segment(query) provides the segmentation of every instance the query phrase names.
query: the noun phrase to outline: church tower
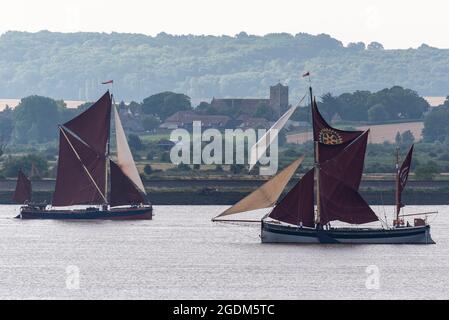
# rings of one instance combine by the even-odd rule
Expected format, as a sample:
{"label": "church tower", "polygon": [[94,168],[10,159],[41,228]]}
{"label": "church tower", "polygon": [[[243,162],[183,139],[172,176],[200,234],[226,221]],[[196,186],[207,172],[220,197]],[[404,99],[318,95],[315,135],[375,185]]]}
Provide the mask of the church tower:
{"label": "church tower", "polygon": [[280,116],[286,112],[288,110],[289,106],[289,87],[285,86],[280,83],[276,84],[278,85],[272,86],[270,88],[270,107],[277,112],[278,115]]}

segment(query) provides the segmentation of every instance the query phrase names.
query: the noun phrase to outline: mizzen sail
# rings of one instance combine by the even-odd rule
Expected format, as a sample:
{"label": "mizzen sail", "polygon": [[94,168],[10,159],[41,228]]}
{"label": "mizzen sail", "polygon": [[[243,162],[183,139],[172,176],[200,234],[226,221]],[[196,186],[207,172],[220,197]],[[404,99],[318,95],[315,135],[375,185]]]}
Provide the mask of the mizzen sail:
{"label": "mizzen sail", "polygon": [[[408,177],[410,173],[410,169],[412,165],[412,161],[413,153],[414,146],[412,146],[406,156],[405,159],[400,168],[397,168],[396,187],[396,213],[399,217],[399,214],[404,205],[402,202],[402,193],[407,185]],[[397,221],[400,218],[398,217]]]}
{"label": "mizzen sail", "polygon": [[134,184],[144,195],[146,192],[134,161],[132,154],[130,150],[124,130],[117,110],[115,109],[114,115],[115,117],[115,129],[116,133],[117,153],[117,164],[123,172]]}
{"label": "mizzen sail", "polygon": [[281,195],[284,189],[297,169],[305,158],[302,156],[287,167],[267,182],[246,197],[241,200],[236,204],[219,215],[216,218],[249,211],[266,208],[273,206]]}
{"label": "mizzen sail", "polygon": [[23,204],[27,202],[27,201],[31,201],[31,195],[32,191],[31,182],[25,175],[22,171],[23,170],[19,170],[18,175],[16,187],[13,195],[12,200],[17,204]]}

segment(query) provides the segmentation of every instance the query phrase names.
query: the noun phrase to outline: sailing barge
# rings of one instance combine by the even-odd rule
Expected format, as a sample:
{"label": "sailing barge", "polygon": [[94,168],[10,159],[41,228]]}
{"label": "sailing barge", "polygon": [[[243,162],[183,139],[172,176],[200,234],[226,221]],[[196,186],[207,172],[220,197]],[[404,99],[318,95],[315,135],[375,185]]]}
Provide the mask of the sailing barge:
{"label": "sailing barge", "polygon": [[[380,220],[358,192],[362,176],[369,131],[344,131],[331,127],[321,116],[310,87],[313,128],[314,152],[315,164],[290,191],[282,200],[278,202],[279,196],[301,163],[303,158],[297,160],[258,189],[218,216],[212,221],[227,221],[223,217],[243,212],[274,206],[273,210],[261,220],[261,243],[364,244],[434,244],[430,234],[430,227],[427,222],[427,214],[416,215],[413,226],[404,222],[405,215],[401,215],[402,202],[401,196],[407,182],[413,154],[413,145],[400,168],[398,155],[396,169],[396,217],[392,225],[375,228],[371,227],[361,227],[361,225],[376,222]],[[344,227],[335,227],[330,224],[335,221],[343,222],[352,226]]]}
{"label": "sailing barge", "polygon": [[[78,116],[59,127],[60,134],[59,141],[59,154],[56,184],[51,206],[28,204],[20,208],[20,214],[15,218],[28,219],[88,219],[127,220],[152,219],[152,205],[148,202],[146,193],[131,153],[118,112],[112,105],[112,97],[108,90],[95,104]],[[16,189],[16,202],[31,201],[31,184],[26,182],[23,172],[19,177]],[[113,162],[110,152],[110,141],[111,119],[112,112],[114,113],[117,153],[117,160]],[[87,205],[88,208],[67,209],[69,207]]]}

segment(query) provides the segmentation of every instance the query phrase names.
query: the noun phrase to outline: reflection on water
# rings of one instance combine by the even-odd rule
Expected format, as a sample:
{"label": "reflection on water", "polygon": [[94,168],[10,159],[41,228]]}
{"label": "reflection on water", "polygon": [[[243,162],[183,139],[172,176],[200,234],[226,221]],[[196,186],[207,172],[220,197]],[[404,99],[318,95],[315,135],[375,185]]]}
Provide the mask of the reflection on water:
{"label": "reflection on water", "polygon": [[[17,206],[0,206],[0,299],[28,298],[171,299],[288,299],[335,298],[339,299],[426,298],[449,298],[449,206],[407,208],[408,212],[440,211],[432,225],[432,235],[437,244],[429,246],[405,245],[268,245],[259,243],[260,226],[255,224],[213,223],[209,220],[226,208],[218,206],[155,206],[155,216],[153,221],[23,221],[10,218],[17,214]],[[377,276],[372,270],[378,270],[379,289],[370,285],[373,276]],[[383,218],[384,208],[376,207],[376,212]],[[393,207],[386,207],[385,212],[393,212]]]}

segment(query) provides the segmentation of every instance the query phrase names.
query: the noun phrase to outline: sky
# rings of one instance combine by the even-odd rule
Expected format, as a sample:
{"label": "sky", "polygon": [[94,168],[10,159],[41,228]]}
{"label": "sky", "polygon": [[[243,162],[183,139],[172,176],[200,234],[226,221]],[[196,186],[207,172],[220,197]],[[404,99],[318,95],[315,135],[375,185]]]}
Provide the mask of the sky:
{"label": "sky", "polygon": [[174,34],[187,34],[234,35],[242,31],[257,35],[280,32],[286,32],[294,34],[302,32],[313,34],[327,33],[345,43],[361,41],[367,43],[374,41],[381,42],[386,49],[418,47],[423,43],[440,48],[449,48],[449,20],[447,16],[449,9],[449,1],[441,0],[418,1],[414,0],[313,0],[309,1],[293,0],[170,0],[38,0],[2,0],[0,6],[0,33],[12,30],[36,32],[42,30],[65,32],[87,31],[139,33],[153,35],[163,32]]}

